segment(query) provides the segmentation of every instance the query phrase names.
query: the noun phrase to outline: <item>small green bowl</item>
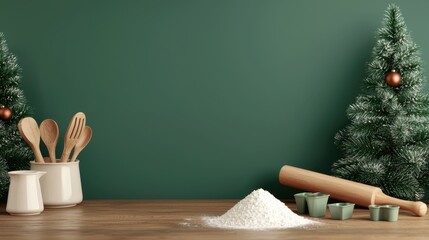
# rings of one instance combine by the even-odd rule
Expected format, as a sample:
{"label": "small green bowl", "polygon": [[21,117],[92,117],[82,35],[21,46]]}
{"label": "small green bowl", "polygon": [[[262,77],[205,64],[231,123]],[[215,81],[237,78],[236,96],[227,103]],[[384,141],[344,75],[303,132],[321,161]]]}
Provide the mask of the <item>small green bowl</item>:
{"label": "small green bowl", "polygon": [[399,210],[400,207],[395,205],[382,205],[381,208],[382,219],[385,221],[394,222],[398,220]]}
{"label": "small green bowl", "polygon": [[309,216],[317,218],[324,217],[326,213],[327,203],[330,195],[329,194],[319,193],[308,193],[310,194],[305,194],[305,197],[307,204],[309,212]]}
{"label": "small green bowl", "polygon": [[369,205],[368,207],[370,211],[370,217],[372,221],[385,221],[394,222],[398,220],[399,211],[400,207],[395,205]]}
{"label": "small green bowl", "polygon": [[307,204],[305,197],[305,195],[310,194],[312,194],[309,192],[304,192],[300,193],[294,194],[295,202],[296,202],[297,212],[300,214],[304,214],[308,213],[308,209]]}
{"label": "small green bowl", "polygon": [[369,205],[368,207],[370,211],[370,219],[373,221],[377,221],[381,220],[381,206],[379,205]]}
{"label": "small green bowl", "polygon": [[331,214],[331,218],[334,219],[339,220],[343,220],[350,219],[352,216],[355,204],[342,202],[343,203],[338,203],[328,204],[329,209]]}

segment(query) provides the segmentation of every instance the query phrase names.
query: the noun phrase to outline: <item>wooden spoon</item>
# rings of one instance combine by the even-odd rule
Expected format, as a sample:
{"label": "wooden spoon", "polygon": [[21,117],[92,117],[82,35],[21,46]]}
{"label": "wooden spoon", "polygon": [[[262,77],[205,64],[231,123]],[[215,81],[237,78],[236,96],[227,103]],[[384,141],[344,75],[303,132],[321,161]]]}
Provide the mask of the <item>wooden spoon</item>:
{"label": "wooden spoon", "polygon": [[40,133],[37,122],[31,117],[25,117],[19,121],[18,126],[19,131],[22,137],[32,149],[35,156],[35,161],[37,162],[44,163],[44,160],[40,150],[39,143],[40,145]]}
{"label": "wooden spoon", "polygon": [[76,159],[78,155],[87,145],[91,139],[92,135],[92,129],[88,126],[86,126],[77,142],[73,151],[73,154],[71,159],[70,162],[74,162]]}
{"label": "wooden spoon", "polygon": [[58,140],[59,133],[59,129],[57,124],[54,120],[50,119],[45,119],[40,125],[40,135],[42,140],[45,144],[47,148],[49,153],[50,161],[54,163],[56,162],[56,155],[55,151]]}
{"label": "wooden spoon", "polygon": [[61,162],[67,162],[71,151],[76,144],[85,126],[86,118],[84,113],[80,112],[77,112],[73,117],[68,126],[64,139],[64,147],[63,152],[61,156]]}

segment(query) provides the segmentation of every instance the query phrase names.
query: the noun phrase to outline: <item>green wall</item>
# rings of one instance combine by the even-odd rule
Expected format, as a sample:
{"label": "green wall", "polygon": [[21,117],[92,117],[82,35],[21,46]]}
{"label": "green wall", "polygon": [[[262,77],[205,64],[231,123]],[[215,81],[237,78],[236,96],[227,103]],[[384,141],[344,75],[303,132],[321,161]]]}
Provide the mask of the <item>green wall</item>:
{"label": "green wall", "polygon": [[[339,152],[333,143],[334,134],[347,124],[345,110],[358,94],[375,39],[375,33],[380,24],[389,1],[362,0],[358,1],[327,0],[281,1],[188,0],[176,1],[91,1],[83,0],[55,1],[42,0],[34,1],[0,0],[0,31],[5,33],[10,49],[17,57],[23,70],[23,87],[30,104],[34,107],[36,121],[51,117],[58,121],[63,134],[70,118],[77,111],[84,111],[88,118],[87,122],[94,130],[93,140],[81,156],[81,168],[85,199],[134,199],[241,198],[252,190],[261,187],[268,189],[279,198],[290,198],[294,191],[278,183],[277,176],[281,165],[288,164],[329,174],[331,164],[339,157]],[[423,60],[429,61],[428,1],[396,1],[402,11],[415,42],[421,47]],[[57,155],[62,149],[61,140]]]}

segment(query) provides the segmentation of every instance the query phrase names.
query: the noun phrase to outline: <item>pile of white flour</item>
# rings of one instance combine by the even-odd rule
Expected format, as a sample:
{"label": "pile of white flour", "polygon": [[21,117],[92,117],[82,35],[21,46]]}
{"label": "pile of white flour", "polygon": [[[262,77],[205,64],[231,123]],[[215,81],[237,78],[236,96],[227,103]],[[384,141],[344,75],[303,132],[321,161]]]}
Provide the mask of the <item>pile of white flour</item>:
{"label": "pile of white flour", "polygon": [[251,229],[255,230],[276,229],[298,227],[317,223],[317,222],[309,220],[296,214],[292,211],[282,202],[277,199],[267,191],[262,189],[254,190],[254,191],[239,202],[224,214],[220,216],[212,217],[203,217],[203,220],[207,226],[213,227],[235,229]]}

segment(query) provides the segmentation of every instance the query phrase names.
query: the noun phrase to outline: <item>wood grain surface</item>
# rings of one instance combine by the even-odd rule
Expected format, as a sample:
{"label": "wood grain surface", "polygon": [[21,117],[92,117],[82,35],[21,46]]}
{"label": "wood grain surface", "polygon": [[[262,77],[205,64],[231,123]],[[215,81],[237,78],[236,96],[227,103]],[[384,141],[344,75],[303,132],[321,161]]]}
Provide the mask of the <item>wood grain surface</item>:
{"label": "wood grain surface", "polygon": [[[221,215],[235,204],[238,200],[132,200],[110,200],[96,201],[85,201],[76,207],[61,209],[46,209],[42,214],[35,216],[10,216],[5,211],[5,204],[1,205],[0,220],[0,239],[149,239],[181,239],[185,240],[200,239],[334,239],[429,239],[429,216],[417,217],[408,212],[401,211],[398,222],[374,222],[369,220],[369,211],[365,209],[355,209],[352,219],[342,221],[329,219],[329,211],[324,219],[316,219],[324,224],[312,227],[262,231],[217,229],[203,226],[200,220],[201,216],[208,215]],[[297,211],[294,203],[286,203],[292,210]]]}

